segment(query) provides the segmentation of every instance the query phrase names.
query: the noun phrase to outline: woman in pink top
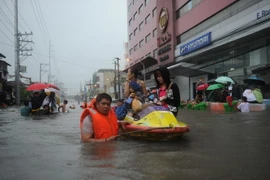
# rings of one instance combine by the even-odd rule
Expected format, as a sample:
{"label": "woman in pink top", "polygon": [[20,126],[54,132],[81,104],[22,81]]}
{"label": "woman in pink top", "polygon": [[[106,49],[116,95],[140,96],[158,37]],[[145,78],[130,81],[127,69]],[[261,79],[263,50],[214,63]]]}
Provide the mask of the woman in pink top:
{"label": "woman in pink top", "polygon": [[177,116],[178,110],[178,108],[180,104],[180,94],[178,86],[170,80],[170,75],[169,70],[165,67],[158,67],[160,68],[155,71],[154,75],[157,86],[156,85],[157,89],[158,101],[157,103],[167,108],[176,116]]}

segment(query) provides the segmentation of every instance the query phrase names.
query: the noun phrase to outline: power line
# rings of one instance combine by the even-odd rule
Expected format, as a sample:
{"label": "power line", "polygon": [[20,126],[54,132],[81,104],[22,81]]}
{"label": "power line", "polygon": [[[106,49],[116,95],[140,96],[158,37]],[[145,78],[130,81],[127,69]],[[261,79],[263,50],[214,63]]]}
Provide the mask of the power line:
{"label": "power line", "polygon": [[[22,19],[26,25],[29,30],[31,31],[31,29],[21,14],[20,11],[18,11],[19,15]],[[11,2],[15,5],[13,1],[11,0]]]}
{"label": "power line", "polygon": [[0,43],[5,45],[8,46],[13,47],[15,46],[4,42],[0,42]]}
{"label": "power line", "polygon": [[[37,50],[37,53],[36,54],[38,58],[43,62],[45,62],[44,58],[38,54],[41,54],[38,49],[36,45],[34,43],[35,48],[34,48],[36,52]],[[34,51],[34,53],[35,53],[35,52]]]}
{"label": "power line", "polygon": [[37,2],[40,12],[44,25],[48,36],[51,41],[51,38],[47,27],[46,22],[43,15],[42,10],[40,5],[39,0],[37,0]]}
{"label": "power line", "polygon": [[8,40],[12,43],[13,43],[13,42],[2,30],[1,28],[0,30]]}
{"label": "power line", "polygon": [[38,61],[40,64],[42,61],[37,54],[32,56],[33,58],[34,59]]}
{"label": "power line", "polygon": [[[11,11],[9,7],[6,3],[7,2],[3,1],[5,5],[8,9],[12,16],[14,17],[14,15],[12,11]],[[26,31],[20,23],[19,22],[20,27],[26,32]]]}
{"label": "power line", "polygon": [[[84,68],[88,68],[89,67],[85,67],[85,66],[74,63],[67,61],[57,58],[51,58],[53,59],[64,62],[68,64],[79,66]],[[41,56],[48,57],[50,56],[42,54],[35,52],[32,53],[39,54]]]}
{"label": "power line", "polygon": [[48,45],[48,41],[47,40],[45,36],[44,38],[44,34],[42,29],[41,24],[38,17],[36,12],[35,9],[34,5],[33,4],[32,0],[30,0],[34,14],[36,19],[38,23],[38,25],[41,31],[41,35],[42,34],[46,44]]}
{"label": "power line", "polygon": [[[31,61],[30,60],[31,64],[32,64],[36,66],[38,68],[34,68],[39,71],[39,67],[38,62],[37,63],[32,55],[32,59],[30,59]],[[35,62],[35,63],[34,64],[34,62]]]}
{"label": "power line", "polygon": [[0,20],[4,25],[6,28],[11,34],[12,36],[13,34],[11,30],[10,30],[2,20],[1,18]]}
{"label": "power line", "polygon": [[0,6],[0,12],[5,19],[12,27],[13,29],[14,27],[14,25],[9,19],[5,13]]}

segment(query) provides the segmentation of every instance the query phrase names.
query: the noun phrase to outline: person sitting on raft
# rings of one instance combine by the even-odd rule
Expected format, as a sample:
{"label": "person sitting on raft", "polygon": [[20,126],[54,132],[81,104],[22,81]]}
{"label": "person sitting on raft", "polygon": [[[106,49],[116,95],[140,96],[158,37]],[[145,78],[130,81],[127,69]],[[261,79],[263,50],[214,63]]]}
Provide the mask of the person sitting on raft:
{"label": "person sitting on raft", "polygon": [[125,98],[131,98],[132,100],[131,107],[132,113],[134,116],[143,109],[147,107],[148,105],[142,103],[145,103],[145,97],[146,97],[148,93],[146,89],[146,85],[145,85],[144,81],[138,79],[138,75],[141,75],[137,69],[133,69],[129,68],[128,71],[125,86]]}
{"label": "person sitting on raft", "polygon": [[165,67],[159,67],[154,73],[154,75],[156,83],[157,93],[159,100],[157,103],[169,109],[174,115],[175,116],[177,116],[178,110],[178,108],[180,104],[180,94],[178,86],[170,80],[170,74],[169,70]]}
{"label": "person sitting on raft", "polygon": [[144,103],[144,96],[147,96],[147,92],[145,82],[140,80],[138,80],[138,75],[140,75],[139,71],[137,69],[133,69],[129,68],[128,71],[125,86],[125,98],[127,98],[133,93],[135,94],[142,103]]}
{"label": "person sitting on raft", "polygon": [[31,113],[31,109],[33,109],[29,106],[29,102],[30,101],[26,100],[24,102],[24,106],[25,107],[21,108],[20,112],[21,110],[21,116],[29,116]]}
{"label": "person sitting on raft", "polygon": [[263,96],[261,91],[257,86],[253,86],[252,91],[256,99],[256,102],[259,103],[263,103]]}
{"label": "person sitting on raft", "polygon": [[87,108],[84,109],[81,115],[80,120],[81,139],[83,143],[92,142],[103,142],[115,140],[118,135],[118,125],[117,118],[115,113],[111,107],[112,100],[111,96],[105,93],[102,93],[97,95],[97,97],[93,99],[90,103]]}
{"label": "person sitting on raft", "polygon": [[36,114],[40,109],[40,108],[42,105],[42,101],[43,101],[40,97],[40,93],[38,92],[34,92],[33,97],[32,96],[31,100],[32,114]]}
{"label": "person sitting on raft", "polygon": [[68,108],[67,107],[68,101],[66,100],[64,100],[62,106],[61,104],[58,108],[58,111],[59,113],[61,108],[63,110],[61,111],[62,113],[69,112]]}

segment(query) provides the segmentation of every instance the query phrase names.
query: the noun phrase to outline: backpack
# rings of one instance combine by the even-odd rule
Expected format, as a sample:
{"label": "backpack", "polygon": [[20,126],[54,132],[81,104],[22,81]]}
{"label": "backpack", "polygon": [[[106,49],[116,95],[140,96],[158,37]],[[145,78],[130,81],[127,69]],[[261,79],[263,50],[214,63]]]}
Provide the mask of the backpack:
{"label": "backpack", "polygon": [[123,120],[125,117],[127,113],[127,110],[131,108],[131,104],[133,100],[132,98],[127,98],[129,99],[126,99],[124,104],[123,105],[116,108],[115,112],[118,120]]}
{"label": "backpack", "polygon": [[124,105],[117,107],[115,112],[118,120],[123,120],[125,117],[127,113],[127,108],[126,104],[122,104]]}

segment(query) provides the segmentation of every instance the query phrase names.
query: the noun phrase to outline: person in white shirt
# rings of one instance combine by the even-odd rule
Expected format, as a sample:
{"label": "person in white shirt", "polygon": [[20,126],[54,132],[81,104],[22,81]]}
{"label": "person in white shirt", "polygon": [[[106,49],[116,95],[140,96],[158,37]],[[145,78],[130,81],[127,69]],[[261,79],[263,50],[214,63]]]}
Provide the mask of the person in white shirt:
{"label": "person in white shirt", "polygon": [[242,102],[236,107],[242,112],[250,112],[249,105],[249,103],[247,101],[247,97],[243,96],[242,98]]}
{"label": "person in white shirt", "polygon": [[245,89],[244,93],[243,91],[243,97],[244,95],[247,99],[247,102],[255,102],[256,100],[256,98],[251,89]]}
{"label": "person in white shirt", "polygon": [[232,91],[233,87],[231,82],[227,82],[227,88],[225,90],[228,94],[228,96],[232,96]]}

